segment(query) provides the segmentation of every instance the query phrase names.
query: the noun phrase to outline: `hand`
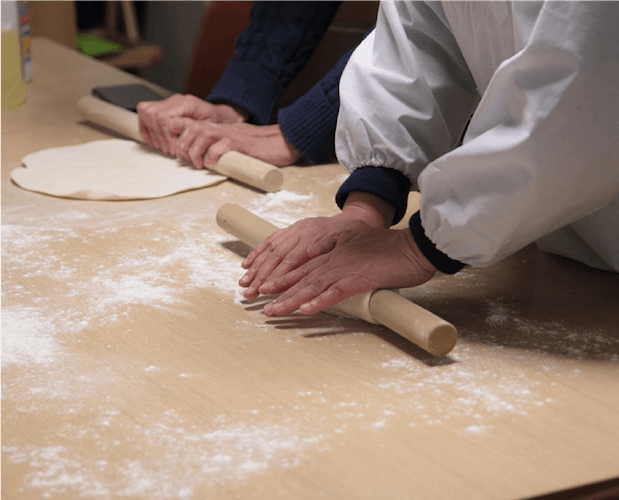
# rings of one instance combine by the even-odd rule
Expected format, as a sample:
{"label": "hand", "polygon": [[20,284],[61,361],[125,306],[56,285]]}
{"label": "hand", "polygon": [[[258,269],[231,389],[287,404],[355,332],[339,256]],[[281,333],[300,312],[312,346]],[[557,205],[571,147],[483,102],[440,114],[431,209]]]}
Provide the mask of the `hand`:
{"label": "hand", "polygon": [[220,123],[239,123],[246,120],[248,113],[240,108],[233,105],[222,104],[216,105],[206,102],[192,95],[176,94],[162,101],[139,102],[137,109],[140,133],[148,145],[161,150],[167,154],[174,154],[177,148],[176,143],[178,133],[171,132],[174,124],[185,119],[210,121]]}
{"label": "hand", "polygon": [[242,266],[247,272],[238,283],[247,289],[244,294],[245,298],[252,299],[262,293],[272,293],[262,287],[265,282],[281,276],[304,264],[311,259],[330,251],[338,244],[347,241],[357,234],[372,227],[388,228],[392,222],[395,209],[387,202],[370,194],[362,192],[353,192],[349,195],[341,213],[332,217],[307,219],[298,222],[269,236],[243,261]]}
{"label": "hand", "polygon": [[300,159],[301,155],[291,143],[286,139],[279,125],[258,126],[244,123],[230,124],[215,123],[207,121],[198,121],[178,120],[170,125],[170,129],[173,134],[180,134],[177,144],[177,149],[173,153],[179,158],[191,162],[196,169],[208,168],[215,164],[224,153],[232,150],[237,151],[280,167],[290,165]]}
{"label": "hand", "polygon": [[259,290],[264,293],[285,293],[264,307],[263,312],[268,316],[287,315],[299,309],[302,314],[314,314],[356,294],[380,288],[402,288],[416,286],[430,280],[437,270],[419,250],[409,230],[394,230],[379,228],[370,228],[357,234],[345,242],[339,242],[332,251],[311,260],[289,273],[266,282]]}
{"label": "hand", "polygon": [[244,298],[251,299],[262,293],[271,293],[264,289],[264,282],[284,275],[320,255],[333,249],[340,239],[349,239],[354,235],[370,227],[366,222],[348,217],[343,213],[332,217],[312,218],[299,221],[294,224],[271,235],[262,242],[241,264],[248,272],[240,279],[239,284],[247,289],[244,293]]}

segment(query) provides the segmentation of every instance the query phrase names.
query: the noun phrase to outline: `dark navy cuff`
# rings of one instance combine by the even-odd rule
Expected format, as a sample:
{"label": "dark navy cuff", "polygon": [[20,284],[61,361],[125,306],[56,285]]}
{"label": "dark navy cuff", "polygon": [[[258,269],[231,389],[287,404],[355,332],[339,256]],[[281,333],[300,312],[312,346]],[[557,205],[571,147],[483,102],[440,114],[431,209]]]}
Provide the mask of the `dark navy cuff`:
{"label": "dark navy cuff", "polygon": [[323,162],[334,153],[334,138],[338,111],[327,98],[318,84],[291,105],[278,111],[278,122],[285,136],[305,158],[317,164]]}
{"label": "dark navy cuff", "polygon": [[248,111],[250,115],[249,123],[260,125],[265,125],[269,123],[275,106],[284,90],[277,78],[257,64],[249,62],[236,63],[231,62],[213,90],[207,97],[207,101],[212,102],[224,101],[233,103]]}
{"label": "dark navy cuff", "polygon": [[411,186],[410,180],[401,172],[391,168],[366,166],[358,169],[353,172],[339,189],[336,195],[336,203],[342,209],[350,192],[365,192],[376,196],[380,198],[394,206],[396,210],[392,224],[396,224],[404,217],[407,208],[408,196]]}
{"label": "dark navy cuff", "polygon": [[437,269],[446,274],[454,274],[462,269],[466,264],[452,259],[442,252],[438,250],[434,244],[426,235],[421,222],[420,212],[419,211],[412,215],[409,221],[409,227],[413,237],[419,249],[423,254]]}

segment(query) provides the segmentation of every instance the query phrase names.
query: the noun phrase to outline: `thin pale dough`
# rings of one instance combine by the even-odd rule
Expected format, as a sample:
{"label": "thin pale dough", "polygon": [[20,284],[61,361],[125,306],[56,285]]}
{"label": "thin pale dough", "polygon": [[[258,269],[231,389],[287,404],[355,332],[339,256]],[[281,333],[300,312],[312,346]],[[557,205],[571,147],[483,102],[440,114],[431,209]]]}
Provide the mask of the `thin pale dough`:
{"label": "thin pale dough", "polygon": [[204,170],[195,170],[188,164],[162,154],[148,147],[129,140],[117,139],[109,139],[72,146],[47,149],[26,156],[21,160],[25,167],[21,167],[12,171],[11,177],[16,184],[25,189],[59,197],[93,200],[130,200],[159,198],[185,191],[206,187],[222,182],[226,177]]}

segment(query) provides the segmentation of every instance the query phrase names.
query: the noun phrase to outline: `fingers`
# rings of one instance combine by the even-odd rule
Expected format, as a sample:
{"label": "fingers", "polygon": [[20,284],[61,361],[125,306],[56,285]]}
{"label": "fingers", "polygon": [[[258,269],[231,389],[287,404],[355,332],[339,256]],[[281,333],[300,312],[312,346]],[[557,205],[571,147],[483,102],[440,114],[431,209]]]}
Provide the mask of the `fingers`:
{"label": "fingers", "polygon": [[181,131],[173,132],[171,125],[176,117],[190,118],[194,120],[205,120],[216,119],[217,114],[214,105],[205,102],[194,96],[176,94],[162,101],[139,103],[137,109],[141,136],[150,146],[161,150],[167,154],[175,154],[177,149],[176,138]]}
{"label": "fingers", "polygon": [[[371,284],[359,276],[348,276],[340,277],[338,272],[333,272],[322,275],[322,264],[315,266],[309,266],[305,269],[299,269],[293,272],[295,276],[287,278],[292,281],[305,273],[309,273],[286,292],[263,308],[264,314],[268,316],[280,316],[290,314],[297,310],[306,315],[315,314],[349,297],[372,289]],[[316,268],[310,272],[311,267]]]}
{"label": "fingers", "polygon": [[190,118],[183,117],[173,117],[168,120],[167,125],[172,135],[179,136],[184,132],[190,127],[201,122]]}
{"label": "fingers", "polygon": [[274,233],[263,240],[245,259],[240,265],[245,269],[249,269],[253,264],[259,255],[266,251],[272,243],[273,239],[278,235],[279,231]]}
{"label": "fingers", "polygon": [[183,152],[189,162],[190,161],[196,169],[201,169],[205,167],[204,157],[206,152],[211,144],[213,140],[217,140],[213,137],[199,132],[194,132],[191,128],[185,138],[188,138],[188,141],[191,140],[191,144]]}
{"label": "fingers", "polygon": [[247,272],[240,280],[239,284],[247,289],[244,293],[245,298],[249,299],[257,297],[261,293],[260,288],[266,280],[279,277],[309,260],[306,253],[302,249],[298,236],[292,231],[285,230],[272,236],[266,245],[259,245],[254,254]]}
{"label": "fingers", "polygon": [[169,142],[169,133],[164,128],[162,123],[163,119],[173,112],[177,105],[173,95],[171,98],[160,102],[142,102],[138,104],[137,109],[139,122],[142,136],[150,146],[161,150],[167,154],[171,153]]}
{"label": "fingers", "polygon": [[[332,218],[317,218],[300,221],[287,228],[275,233],[264,241],[243,261],[242,267],[248,270],[238,283],[242,286],[247,288],[243,295],[248,299],[254,298],[261,294],[270,294],[282,292],[295,284],[301,277],[292,271],[305,265],[311,259],[315,259],[317,263],[322,262],[316,258],[332,251],[339,244],[349,239],[356,233],[347,229],[351,227],[347,221],[341,222],[335,217]],[[358,229],[363,226],[355,225]]]}
{"label": "fingers", "polygon": [[220,128],[219,124],[208,122],[188,122],[185,120],[177,120],[170,130],[181,130],[183,125],[190,125],[179,134],[174,153],[178,158],[190,162],[196,169],[209,168],[216,164],[224,153],[233,150],[241,151],[241,148],[237,147],[235,141],[226,135],[226,130]]}
{"label": "fingers", "polygon": [[139,129],[140,135],[146,144],[151,147],[155,148],[155,143],[150,131],[144,124],[142,121],[139,121]]}
{"label": "fingers", "polygon": [[203,157],[203,163],[204,167],[209,168],[216,164],[224,153],[234,150],[241,152],[244,152],[242,147],[235,147],[233,140],[229,137],[223,137],[217,141],[210,144],[207,148],[206,153]]}

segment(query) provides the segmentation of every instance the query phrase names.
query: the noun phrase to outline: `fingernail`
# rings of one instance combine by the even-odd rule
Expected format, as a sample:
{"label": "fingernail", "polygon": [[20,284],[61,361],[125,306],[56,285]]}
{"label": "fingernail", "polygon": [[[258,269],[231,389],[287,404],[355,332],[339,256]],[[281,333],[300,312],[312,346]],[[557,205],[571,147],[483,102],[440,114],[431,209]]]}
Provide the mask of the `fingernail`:
{"label": "fingernail", "polygon": [[185,129],[182,133],[180,137],[185,137],[189,132],[191,127],[189,127]]}

